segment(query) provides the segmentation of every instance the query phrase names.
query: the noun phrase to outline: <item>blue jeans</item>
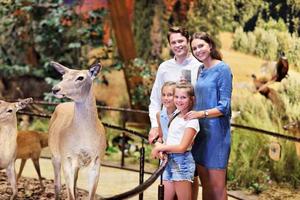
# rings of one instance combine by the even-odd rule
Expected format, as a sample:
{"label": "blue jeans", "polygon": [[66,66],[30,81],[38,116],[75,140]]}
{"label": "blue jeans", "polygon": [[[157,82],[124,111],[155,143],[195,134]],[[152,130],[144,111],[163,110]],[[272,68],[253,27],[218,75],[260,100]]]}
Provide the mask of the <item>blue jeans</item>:
{"label": "blue jeans", "polygon": [[188,151],[184,153],[172,153],[168,154],[168,163],[164,171],[163,176],[163,180],[168,181],[188,181],[193,182],[195,170],[195,163],[192,155],[190,151]]}

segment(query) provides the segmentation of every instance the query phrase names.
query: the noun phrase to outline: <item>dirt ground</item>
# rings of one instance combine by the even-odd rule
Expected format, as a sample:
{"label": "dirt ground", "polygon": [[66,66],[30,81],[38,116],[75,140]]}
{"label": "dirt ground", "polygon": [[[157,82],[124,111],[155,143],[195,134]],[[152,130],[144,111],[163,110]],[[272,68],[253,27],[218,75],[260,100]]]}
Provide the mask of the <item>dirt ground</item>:
{"label": "dirt ground", "polygon": [[[44,192],[40,186],[39,181],[40,180],[33,178],[27,178],[21,177],[19,181],[18,182],[18,189],[17,200],[25,200],[23,199],[30,200],[50,200],[55,199],[54,190],[54,185],[53,180],[45,180],[43,181],[45,188]],[[5,172],[1,171],[0,174],[0,199],[3,200],[9,200],[12,193],[11,187],[10,186],[7,181],[7,178]],[[84,190],[78,188],[77,193],[77,198],[79,199],[83,199],[87,197],[88,196],[88,192]],[[67,195],[65,185],[63,185],[62,190],[62,199],[67,199]]]}

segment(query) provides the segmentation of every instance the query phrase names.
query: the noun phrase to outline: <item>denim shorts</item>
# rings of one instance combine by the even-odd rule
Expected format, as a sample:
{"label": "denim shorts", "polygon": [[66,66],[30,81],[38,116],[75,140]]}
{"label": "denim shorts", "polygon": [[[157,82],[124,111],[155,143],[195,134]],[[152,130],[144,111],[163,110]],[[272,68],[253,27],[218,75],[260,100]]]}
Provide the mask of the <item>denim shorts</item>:
{"label": "denim shorts", "polygon": [[163,173],[163,180],[168,181],[188,181],[193,182],[195,170],[195,163],[192,155],[190,151],[188,151],[184,153],[172,153],[168,154],[168,162],[166,167]]}

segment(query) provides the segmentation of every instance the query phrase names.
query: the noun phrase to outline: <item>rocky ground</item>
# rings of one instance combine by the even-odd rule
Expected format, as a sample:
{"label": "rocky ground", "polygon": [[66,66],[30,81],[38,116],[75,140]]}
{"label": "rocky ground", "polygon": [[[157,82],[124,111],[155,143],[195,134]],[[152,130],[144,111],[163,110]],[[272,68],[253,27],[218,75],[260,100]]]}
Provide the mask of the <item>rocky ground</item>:
{"label": "rocky ground", "polygon": [[[45,186],[45,190],[43,191],[39,183],[38,179],[30,178],[23,178],[22,176],[18,182],[18,194],[16,199],[19,200],[54,200],[54,185],[53,180],[43,180],[44,186]],[[7,181],[7,177],[5,173],[6,172],[1,171],[0,174],[0,199],[3,200],[9,200],[12,193],[11,187],[10,186]],[[88,193],[87,191],[81,189],[77,189],[77,198],[80,199],[87,199]],[[67,195],[65,185],[63,185],[62,190],[62,199],[67,199]]]}

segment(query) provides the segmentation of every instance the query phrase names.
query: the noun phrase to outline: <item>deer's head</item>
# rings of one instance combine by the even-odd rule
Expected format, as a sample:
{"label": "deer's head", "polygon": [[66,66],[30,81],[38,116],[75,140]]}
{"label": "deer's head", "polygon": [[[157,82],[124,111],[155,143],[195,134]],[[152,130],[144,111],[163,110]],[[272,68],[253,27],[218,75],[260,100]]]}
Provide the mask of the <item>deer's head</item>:
{"label": "deer's head", "polygon": [[61,98],[66,97],[71,99],[75,101],[81,101],[89,94],[90,90],[93,80],[97,75],[101,69],[101,67],[102,67],[100,63],[96,63],[92,65],[91,65],[89,70],[80,70],[70,69],[56,62],[51,61],[51,63],[56,70],[61,74],[62,74],[62,80],[56,85],[52,88],[52,92],[57,98]]}
{"label": "deer's head", "polygon": [[0,122],[3,123],[8,123],[16,119],[16,112],[21,109],[25,108],[28,104],[32,102],[33,99],[32,98],[28,98],[26,99],[22,99],[17,102],[14,102],[12,103],[0,100]]}
{"label": "deer's head", "polygon": [[283,126],[283,129],[288,131],[295,132],[300,132],[300,121],[295,121],[288,123]]}

